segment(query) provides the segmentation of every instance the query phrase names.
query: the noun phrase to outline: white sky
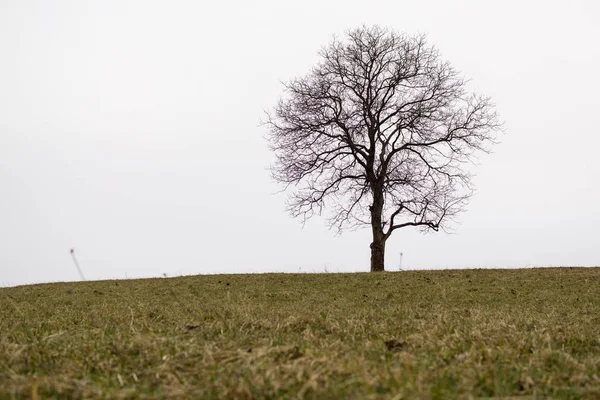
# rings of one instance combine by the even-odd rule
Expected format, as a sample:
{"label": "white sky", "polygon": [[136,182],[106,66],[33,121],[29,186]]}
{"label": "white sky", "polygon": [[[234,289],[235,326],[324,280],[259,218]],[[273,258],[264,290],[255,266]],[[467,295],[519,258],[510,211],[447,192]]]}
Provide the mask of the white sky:
{"label": "white sky", "polygon": [[370,229],[335,236],[318,217],[304,227],[285,213],[285,194],[279,194],[266,169],[271,159],[259,121],[282,93],[280,82],[307,72],[317,59],[317,51],[335,35],[362,24],[378,24],[409,33],[425,33],[446,59],[469,78],[477,91],[492,96],[505,123],[506,133],[492,155],[482,157],[475,182],[478,191],[452,233],[421,234],[412,230],[396,231],[387,244],[387,270],[397,270],[400,252],[404,253],[403,268],[516,267],[574,265],[600,265],[600,187],[598,109],[600,105],[600,3],[594,0],[528,1],[283,1],[237,2],[118,0],[90,1],[0,0],[0,286],[79,279],[68,250],[73,247],[87,279],[241,272],[369,271]]}

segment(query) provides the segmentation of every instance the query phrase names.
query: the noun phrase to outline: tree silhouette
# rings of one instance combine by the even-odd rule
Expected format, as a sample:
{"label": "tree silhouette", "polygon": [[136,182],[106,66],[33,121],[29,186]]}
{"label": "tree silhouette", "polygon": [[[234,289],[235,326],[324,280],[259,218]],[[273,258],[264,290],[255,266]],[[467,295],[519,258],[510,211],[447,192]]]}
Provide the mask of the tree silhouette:
{"label": "tree silhouette", "polygon": [[356,29],[348,32],[345,40],[335,39],[319,53],[321,60],[306,76],[292,80],[285,85],[285,95],[267,117],[268,141],[276,159],[271,169],[275,180],[296,189],[287,202],[291,216],[306,219],[327,209],[329,225],[341,230],[370,224],[372,230],[371,257],[371,271],[384,271],[385,242],[395,230],[409,226],[436,231],[443,227],[464,208],[473,191],[470,174],[465,167],[478,152],[488,152],[501,126],[490,98],[468,92],[467,83],[449,63],[440,59],[438,51],[427,44],[424,36],[409,36],[375,26]]}

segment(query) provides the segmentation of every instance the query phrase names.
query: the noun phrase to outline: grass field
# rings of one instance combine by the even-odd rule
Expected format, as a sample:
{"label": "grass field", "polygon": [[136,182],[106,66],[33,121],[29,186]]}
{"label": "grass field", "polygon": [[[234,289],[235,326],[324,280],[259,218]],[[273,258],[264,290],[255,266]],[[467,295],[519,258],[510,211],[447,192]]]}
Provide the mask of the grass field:
{"label": "grass field", "polygon": [[279,274],[202,276],[160,279],[49,284],[0,289],[0,398],[353,398],[480,398],[520,396],[527,398],[600,398],[600,268],[431,271],[367,274]]}

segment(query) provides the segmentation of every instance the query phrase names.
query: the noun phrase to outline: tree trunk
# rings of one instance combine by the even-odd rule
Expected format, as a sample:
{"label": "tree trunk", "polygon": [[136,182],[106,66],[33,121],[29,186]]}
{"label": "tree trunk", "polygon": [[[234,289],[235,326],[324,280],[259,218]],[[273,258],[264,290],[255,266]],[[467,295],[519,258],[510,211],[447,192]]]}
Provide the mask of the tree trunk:
{"label": "tree trunk", "polygon": [[371,214],[371,220],[373,240],[370,246],[371,250],[371,272],[379,272],[384,271],[385,244],[386,238],[383,230],[382,221],[383,203],[384,205],[383,192],[379,190],[374,190],[373,197],[373,203],[370,208]]}
{"label": "tree trunk", "polygon": [[371,272],[380,272],[384,271],[385,244],[385,240],[382,238],[375,238],[374,236],[372,244],[370,245],[371,249]]}

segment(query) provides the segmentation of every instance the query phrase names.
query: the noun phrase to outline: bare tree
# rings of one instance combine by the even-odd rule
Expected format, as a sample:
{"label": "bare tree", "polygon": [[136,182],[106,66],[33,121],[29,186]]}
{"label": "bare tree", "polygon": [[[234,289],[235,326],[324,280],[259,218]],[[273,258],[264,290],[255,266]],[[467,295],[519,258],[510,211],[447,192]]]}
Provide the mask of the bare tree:
{"label": "bare tree", "polygon": [[375,26],[349,31],[345,40],[334,39],[331,44],[320,51],[321,61],[305,76],[285,83],[285,94],[265,122],[269,129],[268,140],[276,159],[272,169],[273,179],[297,189],[289,199],[288,208],[292,216],[306,219],[327,209],[331,210],[328,222],[339,230],[367,225],[372,228],[371,271],[384,271],[385,242],[395,230],[409,226],[437,231],[463,209],[473,192],[471,176],[466,167],[477,152],[487,152],[501,126],[490,98],[468,92],[466,82],[450,64],[440,59],[438,51],[427,44],[424,36],[409,36]]}

